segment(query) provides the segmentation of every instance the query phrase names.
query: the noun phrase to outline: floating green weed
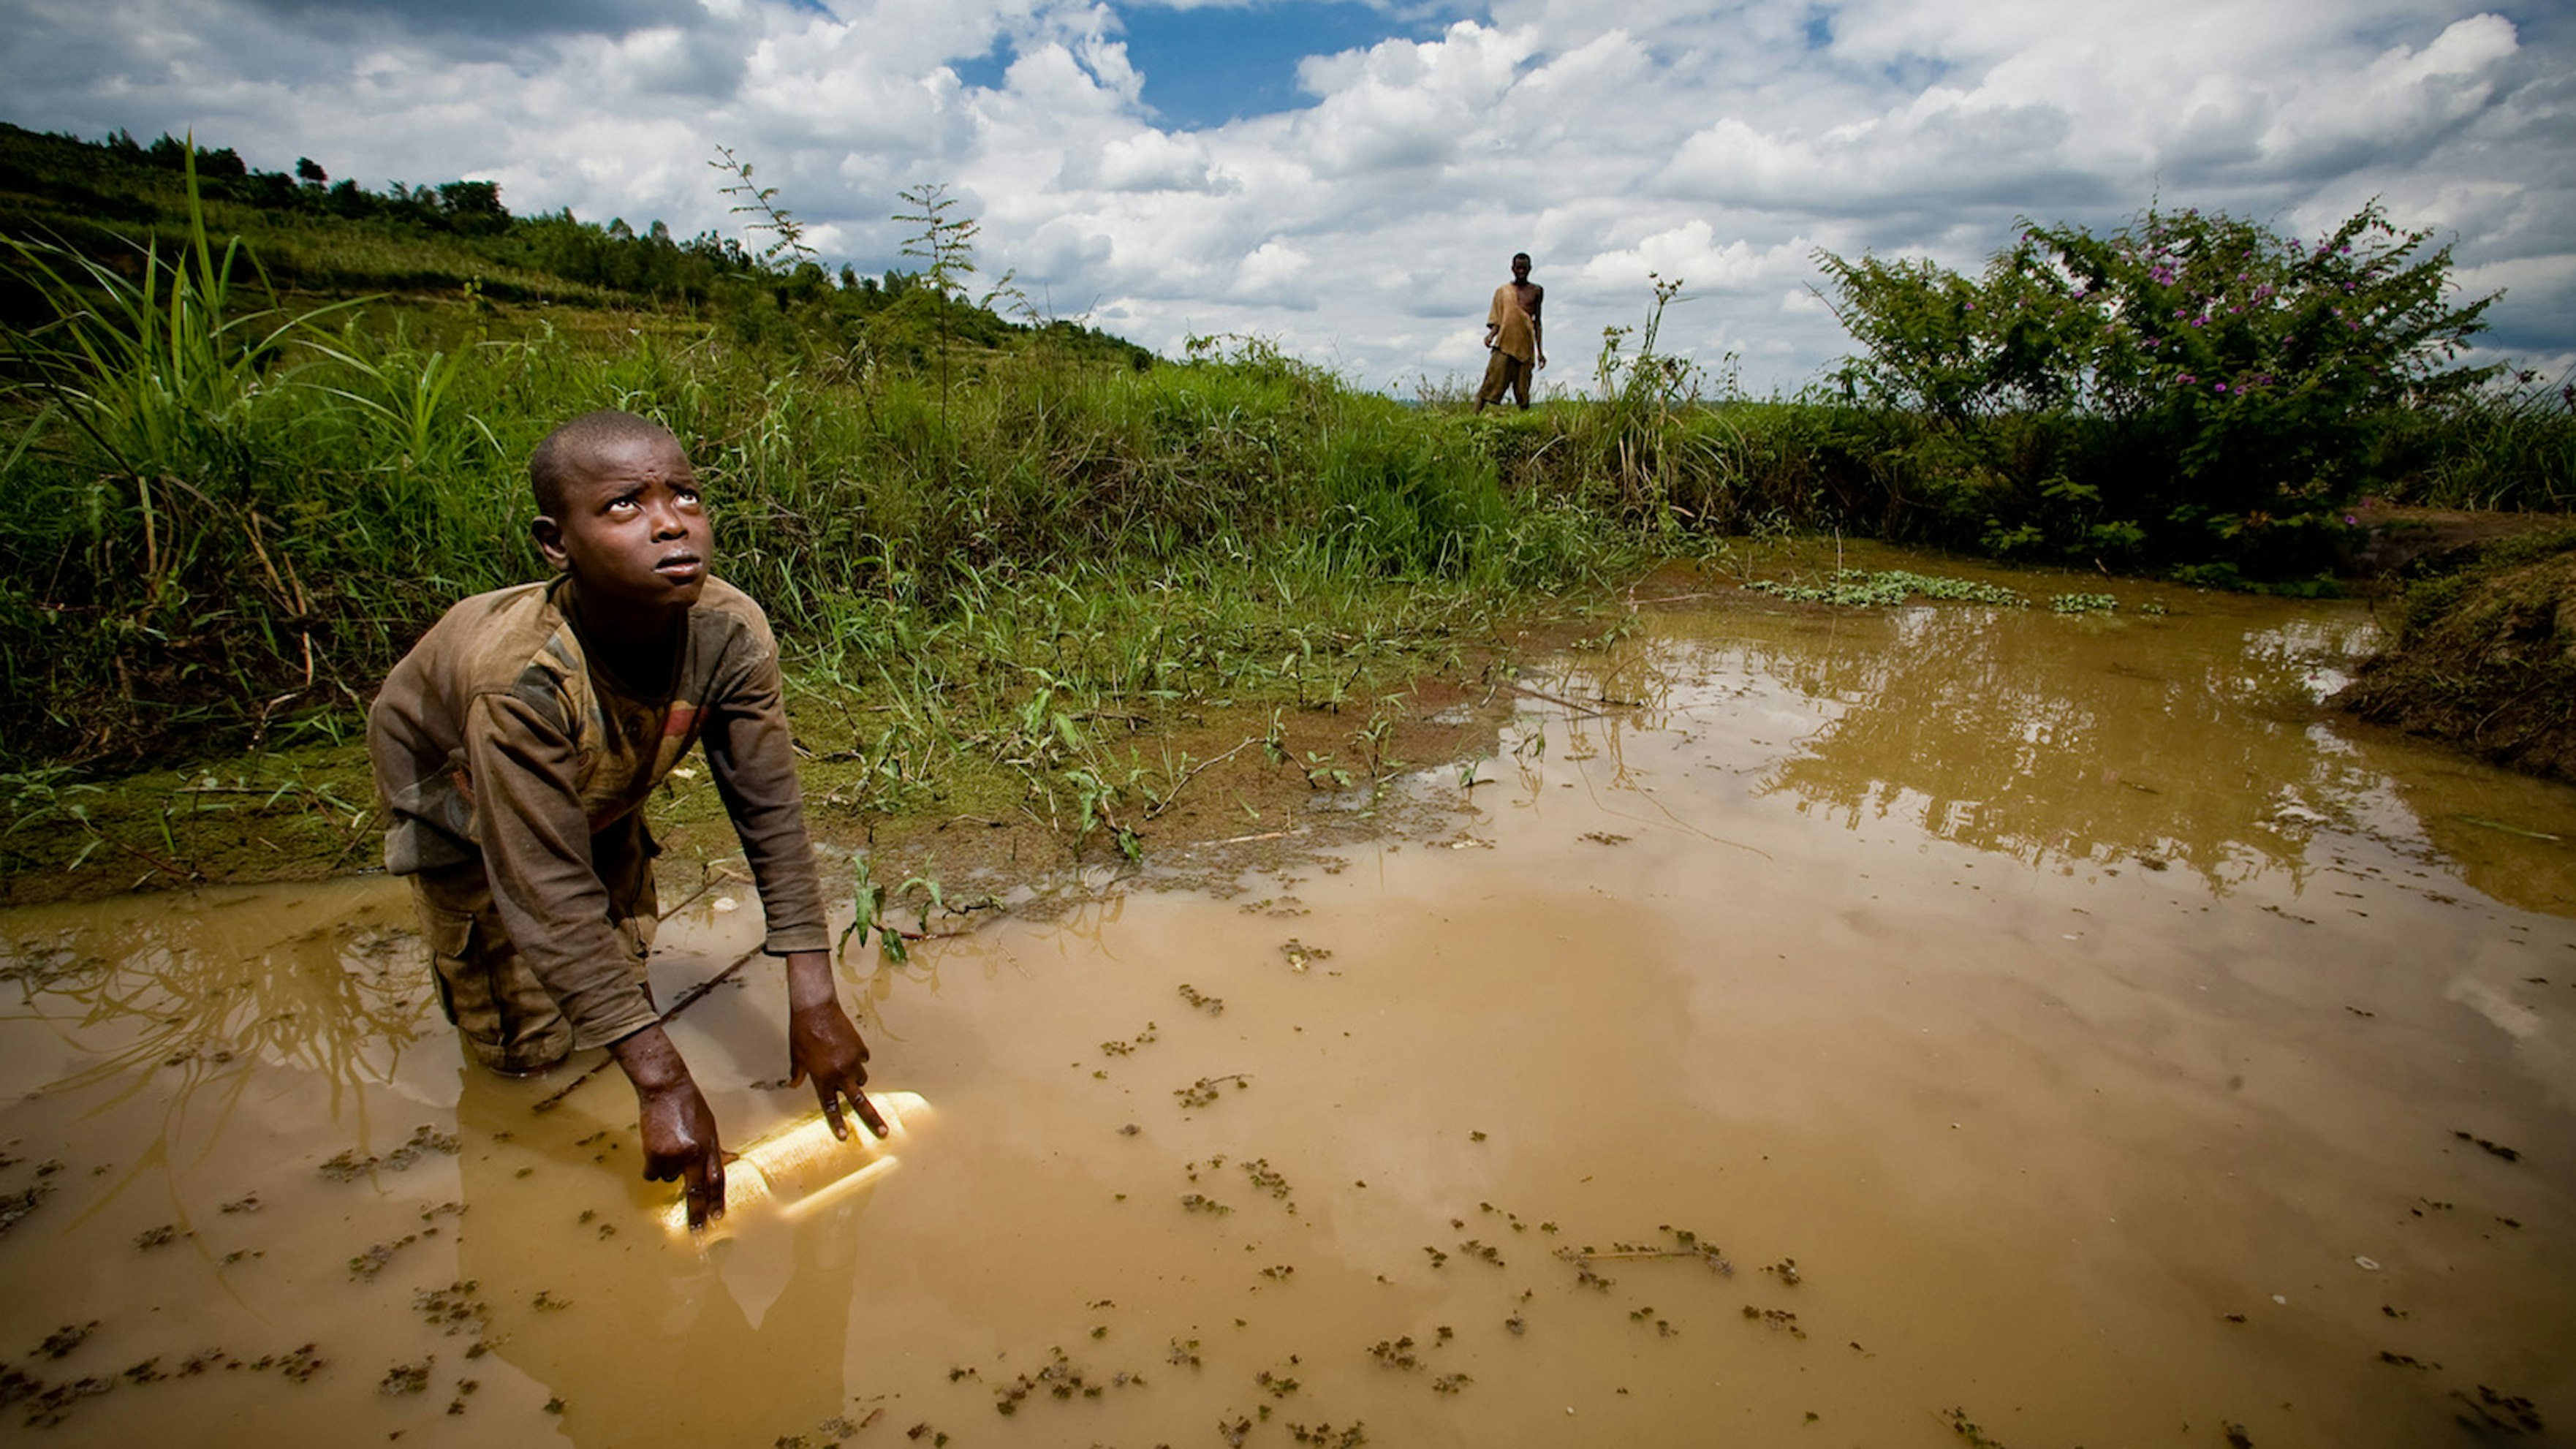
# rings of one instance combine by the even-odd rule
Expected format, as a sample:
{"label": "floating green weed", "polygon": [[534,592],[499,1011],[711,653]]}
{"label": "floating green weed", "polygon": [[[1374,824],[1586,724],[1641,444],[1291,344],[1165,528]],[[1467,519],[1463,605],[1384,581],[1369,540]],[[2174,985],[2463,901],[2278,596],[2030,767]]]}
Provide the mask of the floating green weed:
{"label": "floating green weed", "polygon": [[1788,581],[1756,580],[1744,587],[1793,601],[1863,607],[1900,605],[1913,598],[1971,602],[2003,607],[2027,607],[2027,598],[2005,587],[1946,576],[1923,575],[1901,570],[1869,571],[1839,569],[1829,584],[1802,584]]}

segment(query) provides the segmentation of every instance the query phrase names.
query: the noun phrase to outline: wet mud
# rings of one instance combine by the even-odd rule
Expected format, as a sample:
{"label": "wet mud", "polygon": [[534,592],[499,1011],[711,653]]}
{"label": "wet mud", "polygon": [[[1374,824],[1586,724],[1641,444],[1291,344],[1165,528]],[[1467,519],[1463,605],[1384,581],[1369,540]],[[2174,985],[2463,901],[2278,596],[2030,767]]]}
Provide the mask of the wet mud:
{"label": "wet mud", "polygon": [[[665,1230],[671,1191],[639,1180],[631,1093],[611,1071],[536,1111],[571,1079],[514,1083],[467,1072],[431,998],[399,884],[375,879],[26,908],[0,918],[0,1428],[31,1442],[519,1444],[2280,1445],[2560,1443],[2575,1420],[2576,791],[2496,773],[2321,708],[2371,631],[2357,608],[2138,593],[2107,617],[1949,605],[1874,612],[1672,606],[1626,638],[1519,681],[1491,757],[1410,778],[1380,838],[1246,869],[1171,861],[1180,889],[1142,892],[1099,872],[1041,896],[1052,908],[939,921],[903,964],[853,956],[843,982],[906,1123],[852,1181],[745,1204],[713,1241]],[[762,960],[674,1026],[732,1145],[791,1126],[813,1103],[784,1085],[783,982]],[[701,894],[667,924],[653,968],[667,1002],[757,942],[757,905]]]}

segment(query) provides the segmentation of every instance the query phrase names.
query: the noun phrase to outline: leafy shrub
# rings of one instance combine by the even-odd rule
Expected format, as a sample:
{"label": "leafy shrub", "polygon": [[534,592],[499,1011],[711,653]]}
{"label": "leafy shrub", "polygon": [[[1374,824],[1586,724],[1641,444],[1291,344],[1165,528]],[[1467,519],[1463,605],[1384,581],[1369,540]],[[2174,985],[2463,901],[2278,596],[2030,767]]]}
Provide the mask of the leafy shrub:
{"label": "leafy shrub", "polygon": [[1864,351],[1845,360],[1837,379],[1845,396],[1917,412],[1931,421],[1938,505],[1957,517],[1983,513],[1981,542],[2002,550],[2045,543],[2064,551],[2227,556],[2254,571],[2304,567],[2321,553],[2339,506],[2358,491],[2374,437],[2404,412],[2468,394],[2496,370],[2456,366],[2498,294],[2461,302],[2450,281],[2451,249],[2394,226],[2374,201],[2312,244],[2220,213],[2150,209],[2110,236],[2025,222],[2019,239],[1972,279],[1923,261],[1819,255],[1840,318]]}

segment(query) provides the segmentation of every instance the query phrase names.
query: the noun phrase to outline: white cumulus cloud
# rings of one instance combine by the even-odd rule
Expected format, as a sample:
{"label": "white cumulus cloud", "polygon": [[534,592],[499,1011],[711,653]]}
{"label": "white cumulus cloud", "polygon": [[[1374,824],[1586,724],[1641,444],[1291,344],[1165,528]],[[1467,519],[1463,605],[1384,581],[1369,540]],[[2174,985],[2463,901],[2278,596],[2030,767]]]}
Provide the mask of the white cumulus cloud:
{"label": "white cumulus cloud", "polygon": [[[0,0],[0,120],[79,133],[188,131],[274,169],[305,155],[366,182],[495,178],[511,207],[739,231],[708,160],[731,145],[837,255],[870,272],[903,264],[900,189],[940,181],[980,223],[985,275],[1013,268],[1030,295],[1174,354],[1192,333],[1256,332],[1371,387],[1479,368],[1485,300],[1517,249],[1534,253],[1559,379],[1578,379],[1601,327],[1643,320],[1650,271],[1688,284],[1663,326],[1666,343],[1706,361],[1739,350],[1752,386],[1797,386],[1846,347],[1812,288],[1814,250],[1922,254],[1967,267],[2010,239],[2016,216],[2111,227],[2150,202],[2211,207],[2315,232],[2372,199],[2454,244],[2465,284],[2508,287],[2492,342],[2532,360],[2576,356],[2576,17],[2545,6],[2506,15],[2458,0],[2347,0],[2255,6],[2174,0],[2147,11],[2036,0],[1493,0],[1434,31],[1397,33],[1404,6],[1388,4],[1388,39],[1302,59],[1293,109],[1199,128],[1161,119],[1124,35],[1135,0],[463,0],[436,7],[377,0]],[[1182,9],[1252,1],[1152,0]]]}

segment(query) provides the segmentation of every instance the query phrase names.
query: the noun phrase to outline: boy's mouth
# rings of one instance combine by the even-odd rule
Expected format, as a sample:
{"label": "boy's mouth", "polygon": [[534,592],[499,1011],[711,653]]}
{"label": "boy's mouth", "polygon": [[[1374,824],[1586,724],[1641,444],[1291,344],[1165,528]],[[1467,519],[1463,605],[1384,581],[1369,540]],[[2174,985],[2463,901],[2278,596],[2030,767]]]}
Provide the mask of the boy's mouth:
{"label": "boy's mouth", "polygon": [[667,578],[680,579],[695,579],[703,574],[705,565],[701,556],[692,552],[679,552],[665,556],[656,563],[654,572]]}

